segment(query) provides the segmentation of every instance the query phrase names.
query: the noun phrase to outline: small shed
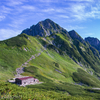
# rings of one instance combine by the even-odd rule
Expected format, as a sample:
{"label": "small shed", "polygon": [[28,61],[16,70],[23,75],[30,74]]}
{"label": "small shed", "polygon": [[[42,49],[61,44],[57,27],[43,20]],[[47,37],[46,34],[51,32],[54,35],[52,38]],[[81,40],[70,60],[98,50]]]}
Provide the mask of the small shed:
{"label": "small shed", "polygon": [[15,83],[19,85],[28,85],[34,83],[38,83],[39,81],[39,80],[33,77],[29,76],[30,77],[17,78],[15,79]]}

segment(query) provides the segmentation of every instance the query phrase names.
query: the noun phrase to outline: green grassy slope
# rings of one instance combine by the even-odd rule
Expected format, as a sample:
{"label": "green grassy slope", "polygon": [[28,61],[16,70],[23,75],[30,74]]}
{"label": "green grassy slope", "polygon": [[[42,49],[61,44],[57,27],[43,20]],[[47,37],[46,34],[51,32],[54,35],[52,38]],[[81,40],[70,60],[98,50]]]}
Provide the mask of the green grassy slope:
{"label": "green grassy slope", "polygon": [[[79,66],[72,60],[66,55],[67,56],[60,56],[59,53],[55,52],[51,47],[51,50],[48,50],[48,47],[46,51],[45,49],[42,45],[40,41],[44,39],[41,36],[40,39],[36,39],[38,38],[36,37],[27,36],[26,34],[21,34],[21,35],[14,38],[10,39],[6,41],[2,41],[0,44],[2,53],[0,53],[0,61],[1,61],[0,65],[2,70],[4,69],[6,71],[10,69],[10,71],[15,71],[15,69],[19,67],[25,62],[33,55],[40,53],[41,53],[41,55],[35,59],[29,62],[29,66],[36,66],[34,67],[38,68],[38,73],[40,73],[44,75],[46,77],[47,77],[51,78],[55,76],[55,79],[64,80],[64,78],[67,82],[66,77],[69,76],[69,78],[71,74],[77,70],[80,66]],[[62,71],[60,72],[62,73],[57,72],[56,70]],[[56,65],[57,63],[59,67],[56,67]],[[64,74],[67,73],[65,78]],[[75,67],[72,66],[74,65]],[[49,73],[50,72],[52,73]]]}
{"label": "green grassy slope", "polygon": [[12,74],[11,75],[15,74],[15,69],[19,67],[29,59],[30,59],[31,56],[38,53],[40,51],[37,51],[37,49],[39,50],[39,48],[38,41],[34,38],[31,39],[31,36],[29,40],[28,37],[28,36],[23,34],[23,35],[18,36],[14,38],[8,39],[10,40],[1,41],[0,44],[0,67],[2,75],[0,75],[1,78],[0,79],[3,78],[1,79],[9,78],[9,76],[7,77],[5,73],[9,74],[8,73],[10,74],[8,75]]}
{"label": "green grassy slope", "polygon": [[[88,96],[91,96],[90,92],[87,91],[84,86],[85,86],[86,85],[98,87],[100,87],[100,82],[96,77],[96,75],[91,75],[87,72],[91,71],[95,72],[94,73],[100,75],[97,73],[98,72],[94,70],[89,62],[85,60],[84,56],[80,53],[79,48],[80,47],[79,45],[75,45],[76,42],[72,40],[69,40],[69,39],[66,34],[62,34],[58,33],[60,34],[52,34],[51,36],[45,37],[47,38],[37,36],[35,37],[29,36],[25,34],[22,34],[16,37],[3,41],[0,42],[0,80],[5,81],[8,79],[13,78],[16,73],[15,70],[28,60],[30,59],[33,54],[35,57],[35,59],[31,60],[25,69],[25,71],[22,75],[28,76],[32,76],[37,78],[41,81],[44,82],[43,84],[35,86],[28,86],[25,91],[27,91],[27,88],[36,88],[37,91],[40,91],[37,89],[45,89],[42,91],[47,91],[48,88],[53,93],[54,91],[55,95],[58,95],[60,93],[66,97],[64,98],[68,98],[61,92],[65,91],[65,93],[68,93],[73,96],[78,95],[75,99],[71,99],[75,97],[72,97],[68,100],[77,100],[78,97],[79,98],[79,96],[84,96],[84,94],[87,99],[87,92],[88,92]],[[87,57],[88,56],[90,52],[92,57],[90,60],[91,61],[95,60],[95,62],[97,58],[97,62],[96,61],[95,65],[97,64],[97,67],[95,68],[98,68],[99,59],[97,56],[95,59],[95,57],[91,50],[89,48],[89,53],[87,53]],[[87,47],[80,43],[80,44],[83,48],[82,49],[83,51],[87,51],[88,47]],[[80,82],[84,84],[85,85],[83,86],[75,85],[76,81],[77,83],[81,83]],[[83,66],[82,67],[77,64],[76,62],[81,62]],[[85,66],[87,63],[88,67]],[[80,94],[81,91],[83,93],[80,95]],[[39,52],[41,54],[38,56]],[[84,70],[85,67],[87,71]],[[44,93],[40,95],[42,95],[46,92],[42,92]],[[79,100],[85,100],[80,97],[82,99]],[[51,95],[50,98],[51,99],[52,99]],[[14,91],[16,91],[15,90],[11,89]],[[82,60],[79,59],[81,58]],[[17,90],[18,88],[15,89]],[[76,93],[74,92],[77,91]],[[83,76],[84,74],[84,78]],[[78,90],[79,88],[79,92]]]}
{"label": "green grassy slope", "polygon": [[[94,71],[91,67],[95,67],[95,66],[95,65],[92,66],[92,62],[90,61],[95,61],[97,60],[97,65],[99,61],[98,59],[94,58],[94,56],[91,50],[79,42],[81,44],[75,45],[73,45],[72,41],[69,41],[69,39],[66,34],[62,34],[58,33],[60,34],[53,34],[54,36],[52,36],[52,35],[46,38],[42,37],[35,37],[29,36],[25,34],[22,34],[16,37],[12,38],[8,40],[2,41],[0,43],[0,49],[2,53],[0,53],[0,57],[1,79],[8,79],[9,77],[9,75],[11,75],[15,74],[15,69],[19,67],[29,59],[32,55],[36,56],[36,58],[29,62],[28,66],[26,69],[25,67],[26,73],[22,73],[25,75],[25,74],[28,75],[39,76],[39,75],[56,82],[62,81],[72,83],[74,83],[75,80],[73,80],[73,73],[77,72],[77,71],[81,74],[78,69],[80,69],[84,70],[85,66],[85,64],[89,65],[87,67],[87,71],[91,70]],[[84,68],[80,67],[77,63],[74,62],[79,62],[80,60],[83,65],[83,67]],[[86,58],[82,58],[84,57],[88,57],[89,54],[90,52],[92,57],[87,60],[86,62]],[[89,52],[85,52],[88,54],[81,55],[83,54],[80,53],[80,52],[88,50]],[[32,68],[33,68],[33,72],[35,67],[36,69],[36,70],[35,74],[31,72],[29,72],[29,70],[32,71]],[[50,44],[50,41],[55,43],[55,47],[53,44]],[[82,48],[82,50],[80,50],[79,49],[80,45]],[[7,77],[5,73],[9,74],[8,77]],[[40,54],[37,58],[37,54],[40,53]],[[31,68],[30,66],[34,66],[34,67]],[[91,76],[89,77],[95,77],[93,76],[89,75]],[[90,70],[88,67],[91,66],[90,68]],[[55,36],[56,38],[52,38]],[[100,68],[98,67],[96,67],[96,68]],[[84,80],[83,82],[85,83]],[[74,43],[76,43],[75,41]],[[59,46],[60,44],[60,48]],[[86,63],[84,64],[82,63]],[[84,50],[83,49],[84,47]]]}
{"label": "green grassy slope", "polygon": [[[42,88],[42,89],[33,88],[21,87],[18,86],[13,84],[8,83],[0,82],[0,99],[3,100],[92,100],[90,99],[97,100],[100,96],[99,95],[95,93],[95,97],[98,98],[96,99],[93,99],[93,97],[94,96],[90,95],[91,96],[90,98],[89,95],[85,96],[84,95],[82,96],[76,95],[78,96],[72,96],[66,92],[60,91],[58,92],[53,89],[54,87],[51,88],[51,89],[47,86],[44,87],[49,89],[46,89],[48,90]],[[78,89],[78,93],[80,91],[81,93],[83,89],[75,87],[72,88]],[[87,91],[83,91],[88,93],[90,92]],[[61,88],[62,87],[58,88],[61,89]]]}

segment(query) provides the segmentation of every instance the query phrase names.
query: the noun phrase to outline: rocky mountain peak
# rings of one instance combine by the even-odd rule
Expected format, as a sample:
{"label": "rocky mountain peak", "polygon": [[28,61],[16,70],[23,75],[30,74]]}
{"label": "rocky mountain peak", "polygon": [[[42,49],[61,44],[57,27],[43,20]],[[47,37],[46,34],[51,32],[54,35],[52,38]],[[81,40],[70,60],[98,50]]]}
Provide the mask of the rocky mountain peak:
{"label": "rocky mountain peak", "polygon": [[85,41],[89,43],[89,44],[95,48],[100,52],[100,43],[99,39],[92,37],[89,37],[85,38]]}
{"label": "rocky mountain peak", "polygon": [[45,24],[47,23],[54,24],[54,22],[53,21],[49,19],[45,19],[44,21],[40,21]]}
{"label": "rocky mountain peak", "polygon": [[85,43],[85,42],[81,36],[79,35],[78,34],[75,30],[72,30],[68,32],[71,38],[74,39],[78,39],[80,42]]}
{"label": "rocky mountain peak", "polygon": [[85,38],[85,41],[89,42],[92,46],[98,46],[100,43],[100,41],[96,38],[92,37],[89,37]]}
{"label": "rocky mountain peak", "polygon": [[54,33],[62,33],[62,32],[66,34],[68,35],[66,36],[69,36],[68,32],[57,24],[51,20],[50,19],[46,19],[43,21],[41,21],[35,25],[32,25],[31,27],[24,30],[23,30],[21,34],[23,33],[27,33],[25,34],[35,36],[37,35],[42,36],[48,36]]}

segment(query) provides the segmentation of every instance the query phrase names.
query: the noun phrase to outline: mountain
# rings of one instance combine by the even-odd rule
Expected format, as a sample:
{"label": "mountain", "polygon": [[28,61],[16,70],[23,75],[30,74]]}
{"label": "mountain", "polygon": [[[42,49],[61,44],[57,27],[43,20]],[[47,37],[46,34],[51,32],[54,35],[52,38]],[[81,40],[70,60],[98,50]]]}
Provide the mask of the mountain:
{"label": "mountain", "polygon": [[[29,31],[26,31],[27,29],[21,32],[27,34],[27,35],[36,36],[38,35],[44,37],[45,41],[41,41],[44,43],[42,45],[47,48],[51,48],[55,50],[61,54],[65,55],[63,53],[67,54],[71,59],[81,66],[85,67],[84,68],[84,69],[88,67],[89,69],[90,67],[97,72],[99,72],[100,68],[98,67],[95,67],[95,61],[98,62],[98,66],[99,66],[99,52],[94,48],[90,45],[86,43],[86,42],[78,33],[73,30],[68,32],[57,24],[50,20],[51,19],[47,19],[43,21],[42,21],[35,25],[34,25],[27,30]],[[47,38],[48,36],[48,40]]]}
{"label": "mountain", "polygon": [[81,36],[79,36],[79,34],[73,30],[68,32],[71,38],[75,40],[76,39],[80,41],[81,43],[85,43],[85,42]]}
{"label": "mountain", "polygon": [[[48,89],[51,94],[54,93],[55,97],[47,94],[47,98],[46,99],[50,97],[52,100],[56,97],[57,99],[57,93],[61,93],[61,97],[65,97],[63,99],[67,96],[71,95],[73,97],[69,97],[72,98],[77,95],[73,100],[82,100],[89,100],[85,98],[90,98],[91,96],[94,98],[100,99],[100,94],[93,90],[91,90],[91,87],[100,87],[100,79],[99,81],[100,75],[100,58],[99,51],[83,39],[77,32],[73,30],[68,32],[68,31],[64,29],[54,22],[49,19],[45,19],[47,20],[42,21],[37,24],[32,26],[28,29],[23,30],[21,34],[8,40],[0,41],[0,51],[3,53],[0,53],[0,80],[2,81],[6,81],[9,79],[13,78],[16,73],[16,69],[23,66],[24,68],[24,73],[22,73],[22,75],[27,76],[32,76],[38,79],[43,82],[43,84],[27,86],[26,90],[21,89],[27,93],[28,89],[30,89],[31,93],[33,93],[31,89],[31,88],[37,91],[40,93],[36,98],[39,96],[41,98],[42,95],[44,96],[45,98],[44,94],[42,94],[43,90],[48,92]],[[15,91],[20,90],[20,92],[18,92],[18,95],[21,94],[21,90],[12,85],[12,86],[16,88]],[[12,88],[9,89],[9,87],[6,88],[6,84],[5,86],[5,91],[10,91]],[[12,91],[11,95],[16,94],[17,96],[17,93]],[[93,96],[90,91],[95,92]],[[3,95],[6,92],[2,92]],[[87,89],[87,85],[88,87],[90,89]],[[22,94],[22,95],[26,95],[27,94]],[[78,96],[82,96],[80,98]]]}
{"label": "mountain", "polygon": [[61,27],[57,24],[52,21],[53,20],[47,19],[45,20],[40,22],[35,25],[33,25],[29,28],[22,31],[22,33],[26,33],[28,35],[35,36],[39,35],[40,36],[48,36],[54,33],[59,33],[63,32],[67,34],[69,36],[67,31]]}
{"label": "mountain", "polygon": [[92,37],[88,37],[84,39],[86,40],[85,41],[89,42],[91,46],[92,46],[98,50],[100,53],[100,41],[96,38]]}

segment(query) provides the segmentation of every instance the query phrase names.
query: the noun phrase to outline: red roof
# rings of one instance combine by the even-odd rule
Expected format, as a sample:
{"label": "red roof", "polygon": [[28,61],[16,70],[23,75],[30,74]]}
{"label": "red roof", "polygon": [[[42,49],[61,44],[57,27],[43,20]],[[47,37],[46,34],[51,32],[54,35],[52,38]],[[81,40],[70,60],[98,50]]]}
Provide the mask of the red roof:
{"label": "red roof", "polygon": [[25,80],[30,78],[34,78],[30,76],[31,77],[29,77],[17,78],[15,79]]}

